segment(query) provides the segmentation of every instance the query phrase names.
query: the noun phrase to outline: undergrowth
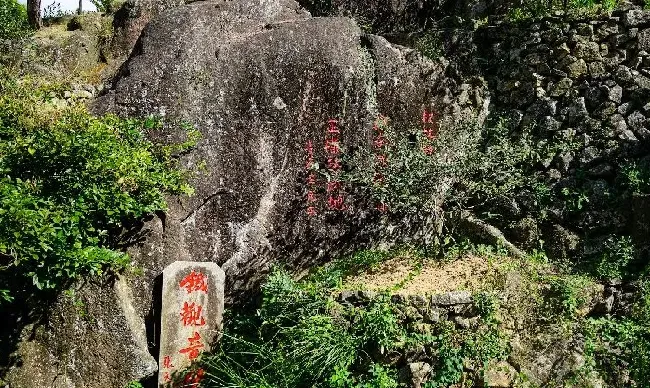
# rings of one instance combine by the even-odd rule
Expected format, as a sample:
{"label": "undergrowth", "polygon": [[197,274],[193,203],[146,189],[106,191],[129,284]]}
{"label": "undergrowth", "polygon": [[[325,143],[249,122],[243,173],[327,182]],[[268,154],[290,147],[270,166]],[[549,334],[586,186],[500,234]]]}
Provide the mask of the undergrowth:
{"label": "undergrowth", "polygon": [[27,36],[31,31],[27,17],[27,12],[25,6],[19,3],[15,0],[0,0],[0,40],[11,39],[18,39]]}
{"label": "undergrowth", "polygon": [[209,374],[204,386],[213,387],[394,387],[403,386],[400,372],[404,366],[400,360],[389,361],[396,352],[405,352],[422,347],[435,354],[437,362],[427,387],[446,386],[460,381],[464,374],[463,366],[469,363],[480,369],[493,359],[502,359],[507,353],[507,346],[494,318],[494,302],[485,297],[478,299],[485,318],[480,330],[460,330],[449,322],[442,321],[432,327],[431,332],[423,333],[406,324],[392,301],[388,290],[375,296],[364,307],[354,307],[337,302],[336,297],[345,278],[380,263],[397,253],[365,251],[318,269],[300,281],[293,280],[289,273],[281,269],[274,270],[263,287],[263,299],[259,309],[251,315],[231,314],[225,320],[225,332],[216,353],[204,359]]}

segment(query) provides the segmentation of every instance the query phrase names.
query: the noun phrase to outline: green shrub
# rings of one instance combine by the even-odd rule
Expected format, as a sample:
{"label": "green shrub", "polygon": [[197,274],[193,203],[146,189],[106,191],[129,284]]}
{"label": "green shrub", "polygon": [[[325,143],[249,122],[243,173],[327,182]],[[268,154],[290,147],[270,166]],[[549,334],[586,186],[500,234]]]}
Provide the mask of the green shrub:
{"label": "green shrub", "polygon": [[[129,258],[117,248],[124,230],[146,215],[165,209],[165,193],[191,193],[191,188],[184,183],[184,173],[176,169],[172,152],[178,148],[157,146],[146,140],[142,132],[160,130],[161,123],[157,120],[120,119],[114,116],[92,117],[81,104],[61,105],[64,87],[53,84],[40,84],[26,80],[3,80],[0,84],[0,221],[0,259],[2,266],[1,277],[16,280],[16,274],[41,290],[59,290],[81,277],[100,275],[111,269],[120,270],[129,264]],[[191,146],[195,140],[190,140],[180,148]]]}
{"label": "green shrub", "polygon": [[[474,159],[467,153],[475,149],[480,133],[472,123],[461,123],[453,128],[442,128],[435,140],[426,139],[421,130],[397,130],[389,126],[382,125],[384,136],[387,141],[384,154],[387,160],[386,164],[381,170],[382,179],[379,183],[376,178],[378,170],[375,164],[376,156],[371,147],[359,149],[350,159],[351,171],[343,177],[356,190],[356,194],[367,200],[386,204],[390,212],[402,215],[413,214],[426,214],[442,202],[447,191],[440,189],[450,184],[450,180],[458,179],[467,176],[473,166]],[[439,152],[425,153],[422,148],[425,144],[436,150],[445,149],[445,153]]]}
{"label": "green shrub", "polygon": [[107,13],[111,13],[115,11],[123,1],[121,0],[90,0],[91,2],[96,8],[98,12]]}
{"label": "green shrub", "polygon": [[593,318],[588,320],[585,327],[586,349],[586,354],[590,362],[589,367],[600,372],[610,386],[616,386],[645,387],[650,386],[650,288],[647,277],[641,283],[642,292],[641,297],[633,307],[631,314],[620,317],[613,317]]}
{"label": "green shrub", "polygon": [[30,31],[26,10],[24,6],[15,0],[0,0],[0,40],[5,39],[14,39],[26,36]]}
{"label": "green shrub", "polygon": [[549,276],[543,279],[549,286],[549,292],[547,300],[548,311],[554,312],[561,316],[568,318],[574,317],[580,308],[584,306],[587,301],[588,294],[588,290],[587,286],[591,283],[590,279],[586,277],[577,275],[566,275],[564,276]]}
{"label": "green shrub", "polygon": [[635,252],[634,246],[630,237],[624,236],[622,237],[611,237],[606,241],[599,261],[596,268],[596,275],[604,279],[621,279],[625,277],[630,269],[630,265],[633,264]]}

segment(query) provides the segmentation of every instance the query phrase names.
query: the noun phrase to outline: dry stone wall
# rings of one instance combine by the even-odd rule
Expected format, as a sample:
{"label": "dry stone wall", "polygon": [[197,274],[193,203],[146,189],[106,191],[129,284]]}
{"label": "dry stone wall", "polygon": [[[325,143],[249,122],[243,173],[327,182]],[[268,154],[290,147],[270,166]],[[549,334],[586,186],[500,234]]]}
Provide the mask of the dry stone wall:
{"label": "dry stone wall", "polygon": [[[548,154],[537,168],[545,174],[547,184],[559,193],[563,189],[568,199],[572,196],[585,199],[571,213],[566,204],[556,203],[551,205],[544,239],[551,242],[558,241],[564,246],[550,252],[565,259],[568,250],[577,249],[579,239],[596,239],[613,234],[637,236],[637,243],[645,244],[647,230],[639,221],[648,203],[644,196],[629,197],[629,193],[616,192],[622,176],[622,168],[628,161],[647,161],[650,140],[650,13],[636,8],[590,19],[580,20],[551,17],[538,21],[488,26],[475,31],[476,61],[489,86],[491,98],[491,117],[507,117],[513,135],[529,134],[540,148],[549,144],[558,145],[557,152]],[[526,192],[509,207],[526,210]]]}

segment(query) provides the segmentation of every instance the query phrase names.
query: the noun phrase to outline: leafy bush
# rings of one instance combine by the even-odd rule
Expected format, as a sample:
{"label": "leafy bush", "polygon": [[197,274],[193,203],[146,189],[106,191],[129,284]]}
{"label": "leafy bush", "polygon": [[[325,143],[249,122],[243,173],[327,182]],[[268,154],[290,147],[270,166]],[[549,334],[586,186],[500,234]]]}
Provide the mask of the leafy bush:
{"label": "leafy bush", "polygon": [[98,12],[106,13],[110,13],[114,12],[122,1],[118,0],[91,0],[91,2],[96,8]]}
{"label": "leafy bush", "polygon": [[[467,176],[473,166],[473,159],[468,153],[475,149],[480,132],[470,123],[462,123],[452,128],[441,129],[435,140],[428,140],[421,130],[397,130],[388,125],[382,128],[386,140],[385,153],[387,163],[381,170],[382,179],[378,182],[375,162],[376,156],[370,147],[359,150],[351,158],[350,163],[353,168],[344,178],[358,191],[357,194],[367,199],[386,204],[390,212],[403,215],[408,214],[427,213],[439,205],[448,193],[446,189],[455,180]],[[422,148],[425,143],[435,150],[446,150],[441,152],[424,153]]]}
{"label": "leafy bush", "polygon": [[[154,119],[120,119],[114,116],[92,117],[80,103],[62,107],[63,86],[54,84],[40,84],[27,80],[2,80],[0,84],[0,218],[0,258],[3,278],[18,281],[26,279],[40,290],[58,290],[67,286],[70,282],[83,277],[103,274],[110,269],[120,270],[129,264],[129,258],[116,247],[125,229],[144,216],[166,208],[164,193],[191,193],[191,188],[184,183],[184,173],[177,169],[172,153],[175,147],[158,147],[145,139],[142,132],[159,130],[161,123]],[[180,148],[191,146],[196,139],[191,139]]]}
{"label": "leafy bush", "polygon": [[15,0],[0,0],[0,40],[5,39],[14,39],[26,36],[30,31],[26,10],[24,6]]}
{"label": "leafy bush", "polygon": [[544,279],[548,284],[549,288],[549,294],[547,298],[548,311],[553,311],[559,315],[567,318],[571,318],[575,317],[578,310],[584,306],[587,301],[588,296],[587,292],[588,290],[587,286],[590,284],[591,280],[587,277],[576,275],[571,276],[549,276]]}
{"label": "leafy bush", "polygon": [[624,236],[622,237],[611,237],[606,241],[599,261],[596,268],[596,274],[603,279],[621,279],[627,275],[634,260],[635,250],[634,246],[630,237]]}
{"label": "leafy bush", "polygon": [[647,277],[641,282],[642,292],[641,297],[636,303],[630,315],[621,317],[606,317],[589,319],[585,328],[586,338],[586,354],[590,362],[588,367],[600,371],[601,376],[605,377],[608,384],[615,386],[646,387],[650,385],[650,284]]}

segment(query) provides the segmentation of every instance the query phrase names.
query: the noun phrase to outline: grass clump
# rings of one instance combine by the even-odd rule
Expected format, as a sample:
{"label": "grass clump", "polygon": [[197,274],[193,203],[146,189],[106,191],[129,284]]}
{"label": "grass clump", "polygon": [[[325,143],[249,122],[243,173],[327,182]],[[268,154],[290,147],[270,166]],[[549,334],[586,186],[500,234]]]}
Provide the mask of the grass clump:
{"label": "grass clump", "polygon": [[[394,256],[383,252],[365,251],[321,268],[299,281],[294,280],[287,271],[277,269],[272,272],[262,290],[262,301],[260,307],[253,315],[230,315],[225,322],[226,330],[217,350],[213,355],[205,357],[203,367],[208,371],[205,386],[212,387],[394,387],[403,386],[405,360],[395,354],[407,354],[415,349],[423,349],[436,362],[426,387],[438,387],[459,382],[464,376],[463,365],[469,363],[480,369],[491,360],[504,358],[507,353],[507,344],[497,327],[496,319],[486,319],[479,329],[468,330],[458,329],[452,322],[444,321],[423,328],[408,323],[400,306],[393,301],[389,291],[377,292],[363,306],[352,306],[341,302],[336,298],[345,279],[370,263],[376,264]],[[486,296],[482,307],[488,317],[493,308]]]}

